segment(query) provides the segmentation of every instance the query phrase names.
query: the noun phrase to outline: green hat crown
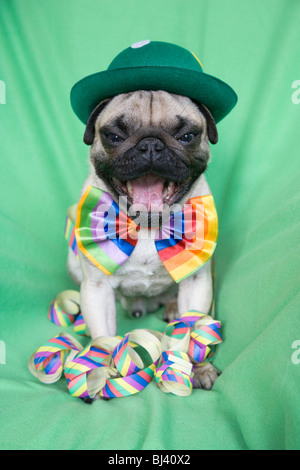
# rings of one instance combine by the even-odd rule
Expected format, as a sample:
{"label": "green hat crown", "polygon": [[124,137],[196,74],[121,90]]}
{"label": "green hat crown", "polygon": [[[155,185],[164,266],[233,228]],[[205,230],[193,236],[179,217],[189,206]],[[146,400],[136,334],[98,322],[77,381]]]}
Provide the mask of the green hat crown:
{"label": "green hat crown", "polygon": [[174,67],[189,70],[193,70],[197,72],[203,72],[202,67],[196,56],[186,49],[180,46],[174,44],[156,41],[141,41],[140,43],[136,43],[126,49],[116,56],[109,66],[107,70],[113,70],[132,67]]}
{"label": "green hat crown", "polygon": [[93,110],[102,100],[113,97],[119,94],[142,90],[163,90],[175,94],[186,96],[207,106],[217,123],[231,111],[237,102],[237,96],[233,89],[223,81],[204,72],[201,63],[193,53],[180,46],[165,42],[145,40],[134,44],[123,51],[114,58],[107,70],[95,73],[84,78],[75,84],[71,91],[71,104],[75,113],[83,123],[87,123],[89,117]]}

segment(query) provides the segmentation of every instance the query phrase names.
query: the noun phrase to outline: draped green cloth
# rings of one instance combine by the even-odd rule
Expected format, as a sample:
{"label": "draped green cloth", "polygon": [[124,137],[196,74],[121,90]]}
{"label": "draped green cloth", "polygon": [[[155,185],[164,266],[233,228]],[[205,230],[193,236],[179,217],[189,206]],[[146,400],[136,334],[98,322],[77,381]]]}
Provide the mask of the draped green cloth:
{"label": "draped green cloth", "polygon": [[[1,188],[0,227],[0,449],[164,449],[300,449],[300,301],[299,284],[300,262],[300,170],[299,147],[300,105],[299,38],[300,5],[298,0],[154,0],[143,2],[136,0],[87,1],[77,0],[0,0],[0,104]],[[174,42],[194,52],[203,63],[204,71],[220,78],[231,85],[239,96],[239,103],[231,114],[219,124],[219,143],[212,147],[212,159],[207,172],[219,215],[220,231],[216,257],[216,313],[223,326],[224,342],[218,346],[214,364],[223,371],[212,392],[196,389],[189,398],[163,394],[153,381],[143,392],[131,397],[97,402],[90,406],[70,396],[64,380],[49,386],[39,383],[28,371],[27,362],[31,354],[43,343],[60,332],[60,328],[47,320],[49,302],[63,289],[75,288],[66,271],[67,246],[63,235],[66,209],[77,200],[87,172],[88,149],[82,142],[84,127],[72,112],[68,95],[73,84],[86,75],[105,69],[115,55],[132,43],[144,39]],[[162,310],[141,319],[131,319],[118,307],[118,334],[138,328],[164,329]]]}

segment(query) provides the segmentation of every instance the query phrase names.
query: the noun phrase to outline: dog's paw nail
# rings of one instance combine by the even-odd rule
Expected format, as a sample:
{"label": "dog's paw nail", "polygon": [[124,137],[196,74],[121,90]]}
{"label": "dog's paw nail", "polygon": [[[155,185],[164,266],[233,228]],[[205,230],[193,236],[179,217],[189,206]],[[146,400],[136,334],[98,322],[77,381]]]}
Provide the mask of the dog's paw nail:
{"label": "dog's paw nail", "polygon": [[211,390],[216,380],[221,373],[220,371],[216,369],[213,365],[209,364],[208,364],[201,367],[196,368],[194,371],[194,378],[193,376],[194,384],[194,388],[209,390]]}

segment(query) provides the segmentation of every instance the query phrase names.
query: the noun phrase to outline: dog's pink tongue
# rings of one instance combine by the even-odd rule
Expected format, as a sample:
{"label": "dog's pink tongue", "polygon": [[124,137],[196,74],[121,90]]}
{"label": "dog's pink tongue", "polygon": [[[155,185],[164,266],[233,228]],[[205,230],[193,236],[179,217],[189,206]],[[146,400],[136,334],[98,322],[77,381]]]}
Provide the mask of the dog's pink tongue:
{"label": "dog's pink tongue", "polygon": [[[132,181],[133,199],[133,204],[144,206],[148,212],[156,212],[162,210],[163,202],[163,195],[162,197],[164,181],[158,177],[154,175],[147,175]],[[142,207],[136,210],[146,210]]]}

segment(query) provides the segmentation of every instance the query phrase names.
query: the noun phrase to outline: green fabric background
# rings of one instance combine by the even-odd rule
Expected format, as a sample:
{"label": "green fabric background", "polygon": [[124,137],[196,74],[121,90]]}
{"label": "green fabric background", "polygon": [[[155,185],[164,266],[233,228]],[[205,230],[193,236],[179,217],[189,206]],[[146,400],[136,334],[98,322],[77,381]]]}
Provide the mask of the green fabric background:
{"label": "green fabric background", "polygon": [[[0,364],[0,449],[300,449],[300,355],[291,345],[300,338],[299,249],[300,208],[299,147],[300,105],[292,103],[293,82],[299,79],[300,5],[298,0],[153,0],[93,0],[0,0],[0,79],[6,82],[6,104],[0,104],[1,191],[0,224],[0,339],[6,345],[6,364]],[[105,68],[117,53],[132,43],[146,38],[174,42],[193,51],[204,64],[204,70],[228,82],[240,96],[238,106],[219,126],[220,141],[212,150],[213,158],[207,173],[215,198],[220,220],[220,237],[216,255],[217,315],[223,324],[224,343],[218,346],[215,363],[223,372],[212,392],[197,390],[186,398],[162,394],[153,382],[136,396],[88,405],[69,396],[64,380],[52,386],[41,385],[27,370],[28,357],[42,344],[61,330],[46,319],[49,302],[62,290],[74,287],[65,269],[67,249],[63,234],[66,209],[76,200],[87,173],[88,148],[82,142],[84,127],[72,112],[69,103],[69,92],[73,84],[84,76]],[[119,333],[142,327],[163,330],[162,311],[139,320],[128,319],[119,309]]]}

